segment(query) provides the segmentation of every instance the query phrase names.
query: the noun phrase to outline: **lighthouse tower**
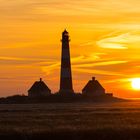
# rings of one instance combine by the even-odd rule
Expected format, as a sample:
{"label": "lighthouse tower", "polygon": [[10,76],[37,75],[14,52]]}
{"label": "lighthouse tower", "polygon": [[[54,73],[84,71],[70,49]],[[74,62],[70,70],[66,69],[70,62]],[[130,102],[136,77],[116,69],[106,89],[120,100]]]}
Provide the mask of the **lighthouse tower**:
{"label": "lighthouse tower", "polygon": [[59,93],[63,95],[70,95],[74,93],[73,89],[72,80],[71,67],[70,56],[69,41],[70,41],[69,39],[69,35],[67,31],[65,30],[62,34],[62,49],[61,64],[61,69],[60,84],[60,89]]}

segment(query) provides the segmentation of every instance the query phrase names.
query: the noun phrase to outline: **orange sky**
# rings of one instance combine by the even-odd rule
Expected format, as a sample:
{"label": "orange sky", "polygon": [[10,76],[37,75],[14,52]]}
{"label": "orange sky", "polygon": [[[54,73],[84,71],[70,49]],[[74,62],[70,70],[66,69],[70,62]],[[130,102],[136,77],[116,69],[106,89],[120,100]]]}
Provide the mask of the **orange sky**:
{"label": "orange sky", "polygon": [[140,97],[140,91],[136,91],[131,88],[131,78],[140,77],[140,0],[89,0],[36,0],[0,0],[0,57],[0,96],[5,96],[15,94],[27,94],[27,91],[32,84],[41,77],[42,77],[54,93],[59,90],[60,57],[61,51],[61,44],[60,40],[62,31],[66,28],[69,31],[71,40],[70,44],[71,48],[72,69],[74,88],[75,92],[80,92],[83,87],[90,78],[94,76],[101,82],[106,89],[107,92],[113,92],[115,96],[124,97],[126,98],[131,97],[133,98]]}

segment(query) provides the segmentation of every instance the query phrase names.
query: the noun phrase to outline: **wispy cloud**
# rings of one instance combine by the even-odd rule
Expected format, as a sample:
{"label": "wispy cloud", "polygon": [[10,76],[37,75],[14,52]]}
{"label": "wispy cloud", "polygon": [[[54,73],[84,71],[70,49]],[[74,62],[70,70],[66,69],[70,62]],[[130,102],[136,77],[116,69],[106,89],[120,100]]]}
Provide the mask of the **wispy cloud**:
{"label": "wispy cloud", "polygon": [[57,72],[60,68],[60,62],[57,62],[50,65],[46,66],[41,66],[42,71],[46,73],[46,75],[50,75],[50,74],[55,72],[57,69]]}
{"label": "wispy cloud", "polygon": [[122,34],[124,35],[120,35],[118,36],[105,38],[97,42],[97,45],[103,48],[114,49],[127,49],[127,44],[125,43],[128,43],[126,38],[127,34]]}
{"label": "wispy cloud", "polygon": [[84,68],[86,69],[78,68],[73,68],[73,70],[78,72],[81,73],[85,74],[86,73],[91,74],[95,76],[98,75],[105,75],[110,76],[111,75],[119,76],[123,75],[116,72],[105,71],[101,70],[92,69],[88,69]]}
{"label": "wispy cloud", "polygon": [[126,63],[128,61],[105,61],[103,62],[95,62],[87,64],[85,63],[86,64],[81,64],[74,66],[77,67],[83,67],[84,68],[96,66],[104,66],[113,65]]}
{"label": "wispy cloud", "polygon": [[98,41],[97,40],[97,45],[101,47],[101,48],[116,49],[128,49],[128,47],[130,43],[139,42],[140,39],[140,35],[135,35],[128,33],[124,33],[126,34],[123,34],[116,36],[109,37],[102,39]]}
{"label": "wispy cloud", "polygon": [[29,57],[12,57],[2,56],[1,55],[0,60],[1,65],[8,65],[21,66],[19,67],[24,66],[22,67],[28,66],[32,66],[30,65],[34,66],[33,65],[39,66],[44,65],[48,66],[46,65],[50,65],[55,62],[53,61],[55,60],[44,58],[35,58],[31,57],[33,58]]}
{"label": "wispy cloud", "polygon": [[[113,70],[106,70],[108,69],[103,70],[102,68],[103,66],[105,67],[112,66],[113,68],[113,65],[118,65],[127,63],[127,61],[121,61],[120,59],[120,61],[108,59],[102,59],[101,61],[100,56],[100,55],[104,55],[104,53],[99,54],[97,53],[98,54],[94,53],[96,54],[95,57],[92,53],[92,55],[84,56],[85,55],[81,56],[72,58],[72,68],[73,72],[86,73],[86,74],[88,73],[93,74],[93,73],[95,74],[106,75],[104,74],[109,75],[122,75],[118,72],[117,74],[117,70],[115,73]],[[46,72],[47,76],[48,75],[52,73],[55,73],[56,70],[60,70],[60,64],[59,60],[58,62],[53,61],[55,62],[46,66],[45,62],[42,66],[41,65],[42,71]]]}

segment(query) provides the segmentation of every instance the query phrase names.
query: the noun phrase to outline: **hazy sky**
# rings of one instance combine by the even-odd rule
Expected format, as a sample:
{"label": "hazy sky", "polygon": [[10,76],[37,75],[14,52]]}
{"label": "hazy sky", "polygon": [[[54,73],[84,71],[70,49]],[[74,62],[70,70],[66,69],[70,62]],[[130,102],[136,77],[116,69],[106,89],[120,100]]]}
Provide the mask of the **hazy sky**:
{"label": "hazy sky", "polygon": [[113,92],[115,96],[124,97],[140,97],[140,91],[133,90],[131,86],[131,79],[138,77],[140,77],[140,0],[0,0],[0,76],[0,96],[5,96],[15,94],[27,94],[27,91],[35,80],[36,82],[41,76],[54,93],[59,90],[61,45],[61,33],[66,28],[69,32],[71,40],[70,44],[72,63],[72,69],[74,89],[76,92],[80,92],[86,83],[94,76],[99,80],[106,89],[107,92]]}

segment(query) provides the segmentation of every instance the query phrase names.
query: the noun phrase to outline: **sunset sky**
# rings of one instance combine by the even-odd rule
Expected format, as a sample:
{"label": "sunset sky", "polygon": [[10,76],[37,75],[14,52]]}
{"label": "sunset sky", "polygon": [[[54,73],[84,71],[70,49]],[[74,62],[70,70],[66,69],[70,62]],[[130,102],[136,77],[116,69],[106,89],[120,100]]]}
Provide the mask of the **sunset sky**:
{"label": "sunset sky", "polygon": [[132,79],[140,77],[140,0],[0,0],[0,77],[0,96],[7,96],[15,94],[27,94],[27,91],[33,83],[41,77],[42,77],[52,91],[55,92],[59,90],[60,68],[61,46],[61,33],[66,28],[70,35],[71,40],[70,45],[72,66],[73,82],[75,92],[80,92],[86,83],[94,76],[102,83],[107,92],[113,92],[115,96],[127,98],[133,98],[140,97],[140,91],[137,91],[132,88],[131,83]]}

